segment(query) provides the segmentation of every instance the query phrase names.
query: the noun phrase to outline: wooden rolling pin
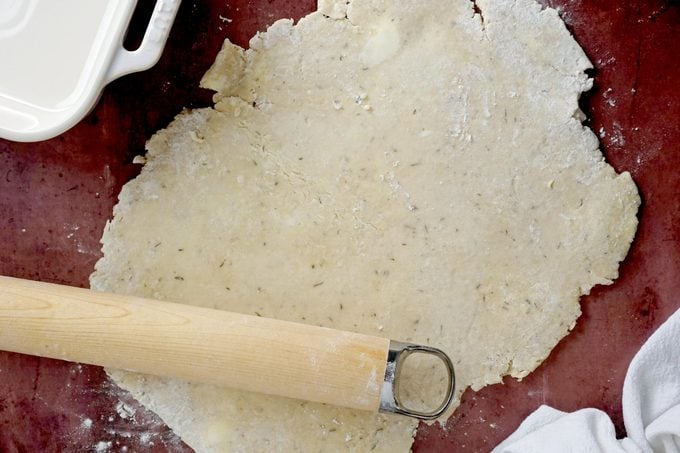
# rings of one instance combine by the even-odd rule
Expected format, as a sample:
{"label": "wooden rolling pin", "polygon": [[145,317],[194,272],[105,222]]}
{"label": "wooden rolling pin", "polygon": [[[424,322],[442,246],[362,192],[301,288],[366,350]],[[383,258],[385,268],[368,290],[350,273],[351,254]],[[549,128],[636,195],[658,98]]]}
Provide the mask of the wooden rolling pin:
{"label": "wooden rolling pin", "polygon": [[[392,412],[423,419],[435,419],[445,411],[452,398],[454,383],[453,368],[449,357],[439,349],[392,341],[383,338],[266,318],[153,300],[0,276],[0,350],[35,355],[205,383],[371,411]],[[449,374],[448,386],[441,405],[433,411],[425,412],[404,408],[398,399],[399,364],[412,352],[433,354],[443,361]]]}

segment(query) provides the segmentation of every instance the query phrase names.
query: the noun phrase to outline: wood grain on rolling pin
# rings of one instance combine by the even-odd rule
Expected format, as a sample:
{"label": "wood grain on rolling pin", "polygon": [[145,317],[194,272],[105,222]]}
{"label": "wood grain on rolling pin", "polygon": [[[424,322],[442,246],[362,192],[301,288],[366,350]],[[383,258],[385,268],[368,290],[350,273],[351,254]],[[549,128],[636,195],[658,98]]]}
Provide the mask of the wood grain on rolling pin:
{"label": "wood grain on rolling pin", "polygon": [[355,333],[179,304],[4,277],[0,277],[0,349],[28,354],[178,378],[253,391],[374,411],[378,411],[380,391],[384,376],[389,340]]}

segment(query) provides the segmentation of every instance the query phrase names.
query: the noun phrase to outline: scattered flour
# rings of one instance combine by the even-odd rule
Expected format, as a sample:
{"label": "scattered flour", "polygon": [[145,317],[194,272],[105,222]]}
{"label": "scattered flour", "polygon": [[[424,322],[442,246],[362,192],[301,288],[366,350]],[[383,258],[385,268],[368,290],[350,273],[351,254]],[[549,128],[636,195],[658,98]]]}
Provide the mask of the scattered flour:
{"label": "scattered flour", "polygon": [[101,453],[106,452],[110,450],[112,446],[112,442],[110,441],[99,441],[95,446],[95,450],[97,453]]}

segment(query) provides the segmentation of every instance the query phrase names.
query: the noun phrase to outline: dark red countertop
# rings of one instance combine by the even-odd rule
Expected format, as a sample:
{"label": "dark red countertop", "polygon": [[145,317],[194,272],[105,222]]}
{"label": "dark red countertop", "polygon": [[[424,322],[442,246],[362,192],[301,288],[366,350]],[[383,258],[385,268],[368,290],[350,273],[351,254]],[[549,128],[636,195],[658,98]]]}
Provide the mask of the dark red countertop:
{"label": "dark red countertop", "polygon": [[[581,101],[591,126],[598,134],[607,159],[618,171],[630,171],[644,198],[636,240],[614,286],[596,288],[582,300],[582,315],[573,332],[560,343],[539,369],[520,382],[506,377],[504,383],[464,394],[462,404],[444,428],[421,426],[414,447],[415,451],[487,451],[513,431],[528,414],[543,403],[567,411],[593,406],[611,414],[619,435],[624,435],[620,401],[623,379],[630,359],[653,330],[680,306],[680,8],[677,1],[645,0],[622,2],[615,0],[544,0],[545,4],[560,9],[563,18],[594,64],[595,88]],[[99,239],[122,185],[140,170],[132,162],[153,132],[166,125],[184,107],[209,106],[211,93],[197,88],[198,81],[210,64],[225,37],[245,46],[253,34],[280,17],[298,18],[314,8],[315,1],[253,0],[247,1],[185,0],[160,63],[149,71],[124,77],[108,86],[95,110],[74,129],[52,140],[35,144],[21,144],[0,140],[0,274],[85,287],[100,252]],[[0,452],[91,451],[110,442],[110,451],[190,451],[158,418],[108,381],[100,368],[0,352]]]}

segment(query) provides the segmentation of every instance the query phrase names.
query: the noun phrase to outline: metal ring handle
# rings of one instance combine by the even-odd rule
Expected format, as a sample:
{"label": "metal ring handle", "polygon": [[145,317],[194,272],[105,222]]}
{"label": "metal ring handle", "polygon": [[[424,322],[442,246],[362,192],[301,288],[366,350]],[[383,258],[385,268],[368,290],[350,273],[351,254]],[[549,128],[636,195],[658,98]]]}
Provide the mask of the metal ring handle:
{"label": "metal ring handle", "polygon": [[[455,386],[455,377],[453,365],[448,355],[441,350],[437,348],[390,340],[385,375],[380,398],[380,412],[401,414],[423,420],[433,420],[441,416],[448,408],[452,402]],[[425,412],[409,409],[402,405],[398,393],[399,379],[402,363],[408,356],[417,352],[434,355],[444,363],[448,375],[447,392],[443,401],[437,409],[431,412]]]}

